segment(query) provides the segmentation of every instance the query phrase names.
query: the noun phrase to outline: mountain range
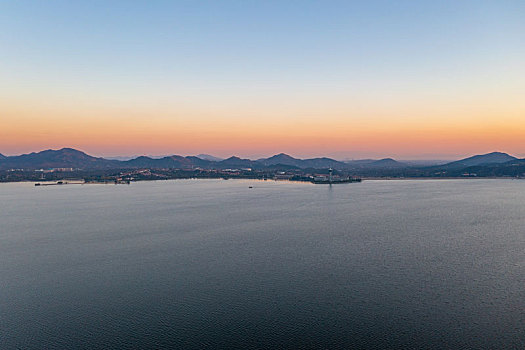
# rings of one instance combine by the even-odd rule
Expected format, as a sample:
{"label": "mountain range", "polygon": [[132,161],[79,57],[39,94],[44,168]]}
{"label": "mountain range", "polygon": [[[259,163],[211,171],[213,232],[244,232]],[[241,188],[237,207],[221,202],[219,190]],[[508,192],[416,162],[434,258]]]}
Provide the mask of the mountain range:
{"label": "mountain range", "polygon": [[393,168],[406,167],[406,165],[391,159],[356,161],[343,162],[324,157],[320,158],[303,159],[295,158],[283,153],[266,158],[256,160],[244,159],[234,156],[226,159],[222,159],[208,155],[188,156],[173,155],[160,158],[154,158],[146,156],[141,156],[128,160],[108,159],[91,156],[81,151],[70,148],[65,148],[58,150],[48,150],[15,156],[0,156],[0,169],[23,169],[32,170],[36,169],[59,168],[101,169],[120,168],[173,168],[190,169],[195,167],[224,169],[229,168],[244,168],[261,169],[269,167],[273,168],[282,166],[287,168],[310,169],[325,169],[330,167],[336,169],[365,168]]}
{"label": "mountain range", "polygon": [[177,169],[192,169],[196,168],[211,169],[236,169],[249,168],[257,170],[264,169],[323,169],[332,168],[339,170],[357,173],[382,174],[405,174],[427,174],[439,172],[455,174],[463,169],[478,168],[491,168],[505,166],[515,166],[525,162],[505,153],[495,152],[483,155],[479,155],[437,166],[429,166],[417,167],[388,158],[378,160],[370,159],[348,161],[344,162],[324,157],[319,158],[301,159],[282,153],[270,157],[253,160],[240,158],[235,156],[225,159],[217,158],[209,155],[189,156],[172,155],[160,158],[141,156],[128,160],[117,160],[91,156],[81,151],[70,148],[64,148],[59,150],[48,150],[15,156],[5,156],[0,154],[0,170],[17,169],[31,170],[55,168],[69,168],[89,170],[102,169],[134,169],[141,168],[164,169],[168,168]]}

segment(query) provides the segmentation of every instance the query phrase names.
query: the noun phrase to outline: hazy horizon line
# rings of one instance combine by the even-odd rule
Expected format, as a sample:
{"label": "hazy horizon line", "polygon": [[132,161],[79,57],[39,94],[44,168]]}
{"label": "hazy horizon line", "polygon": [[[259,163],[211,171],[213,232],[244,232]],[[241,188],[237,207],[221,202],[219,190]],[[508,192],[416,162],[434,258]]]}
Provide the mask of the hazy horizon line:
{"label": "hazy horizon line", "polygon": [[372,155],[366,156],[336,155],[334,154],[346,152],[335,152],[322,155],[303,155],[299,156],[293,155],[293,152],[283,152],[271,153],[264,155],[242,155],[242,153],[233,152],[226,156],[217,155],[212,152],[194,152],[190,153],[184,152],[176,153],[178,152],[159,154],[146,153],[138,154],[138,153],[126,155],[127,154],[117,154],[113,155],[106,153],[102,154],[100,153],[87,151],[79,147],[69,147],[45,148],[35,151],[24,152],[15,154],[9,154],[0,152],[2,155],[10,157],[33,153],[37,153],[48,150],[74,149],[95,157],[103,158],[113,160],[126,160],[144,156],[151,158],[158,159],[175,155],[184,157],[193,156],[205,155],[221,159],[227,159],[231,157],[237,157],[245,159],[255,160],[269,158],[276,155],[285,154],[297,159],[330,158],[340,161],[356,161],[370,159],[374,160],[391,158],[400,161],[422,162],[427,161],[454,161],[477,155],[481,155],[498,152],[499,153],[505,153],[520,159],[525,157],[521,154],[515,155],[504,151],[498,150],[487,152],[478,152],[470,154],[454,155],[428,155],[428,158],[424,155],[408,157],[401,157],[394,155]]}

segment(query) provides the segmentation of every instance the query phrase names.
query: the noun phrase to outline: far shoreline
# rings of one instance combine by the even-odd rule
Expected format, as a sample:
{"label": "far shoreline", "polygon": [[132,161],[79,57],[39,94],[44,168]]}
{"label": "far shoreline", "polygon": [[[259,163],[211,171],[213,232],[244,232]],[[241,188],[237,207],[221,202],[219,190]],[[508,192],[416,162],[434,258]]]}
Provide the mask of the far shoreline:
{"label": "far shoreline", "polygon": [[[473,180],[525,180],[525,178],[509,177],[406,177],[402,178],[396,177],[362,177],[360,182],[369,181],[406,181],[451,180],[464,180],[468,181]],[[132,185],[133,183],[152,182],[181,181],[180,180],[220,180],[225,181],[236,180],[260,182],[267,182],[269,181],[283,183],[298,183],[314,185],[319,185],[306,181],[285,180],[275,179],[236,178],[219,178],[213,177],[207,178],[199,177],[197,178],[186,178],[164,179],[147,179],[132,181],[129,184],[125,183],[117,183],[120,185]],[[62,186],[73,185],[117,185],[112,182],[99,182],[101,183],[92,182],[78,183],[79,179],[64,179],[64,184],[57,184],[58,181],[53,180],[49,181],[29,181],[25,180],[19,181],[2,181],[0,184],[42,184],[42,187],[47,187],[50,185]],[[343,185],[336,183],[328,184],[322,184],[325,185]]]}

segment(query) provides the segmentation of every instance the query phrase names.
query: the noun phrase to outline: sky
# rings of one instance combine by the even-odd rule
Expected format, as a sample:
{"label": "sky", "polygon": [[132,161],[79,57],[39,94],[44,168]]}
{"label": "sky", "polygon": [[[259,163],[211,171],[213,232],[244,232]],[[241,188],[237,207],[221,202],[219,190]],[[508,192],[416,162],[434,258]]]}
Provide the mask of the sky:
{"label": "sky", "polygon": [[128,1],[0,1],[0,154],[12,155],[52,148],[73,147],[98,156],[193,154],[206,153],[224,157],[232,155],[254,158],[284,152],[299,157],[330,156],[342,159],[393,157],[399,159],[451,159],[499,150],[525,158],[525,1],[304,1]]}

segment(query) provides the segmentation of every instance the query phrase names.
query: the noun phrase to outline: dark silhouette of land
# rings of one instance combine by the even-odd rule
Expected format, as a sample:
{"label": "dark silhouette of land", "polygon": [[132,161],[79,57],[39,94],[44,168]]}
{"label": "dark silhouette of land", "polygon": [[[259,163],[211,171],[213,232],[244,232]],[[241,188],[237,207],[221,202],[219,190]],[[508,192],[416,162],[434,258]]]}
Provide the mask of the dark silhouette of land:
{"label": "dark silhouette of land", "polygon": [[70,148],[65,148],[58,150],[48,150],[15,156],[5,156],[0,154],[0,181],[51,180],[66,178],[100,179],[113,178],[137,180],[148,179],[193,178],[259,178],[302,179],[326,175],[329,169],[333,169],[333,176],[338,177],[395,178],[445,178],[468,177],[525,177],[525,159],[519,159],[505,153],[497,152],[475,156],[441,165],[427,166],[418,166],[397,161],[392,158],[342,161],[324,157],[307,159],[299,159],[283,153],[255,160],[239,158],[235,156],[225,159],[216,158],[208,155],[192,156],[175,155],[158,158],[143,156],[128,160],[114,160],[91,156],[81,151]]}

